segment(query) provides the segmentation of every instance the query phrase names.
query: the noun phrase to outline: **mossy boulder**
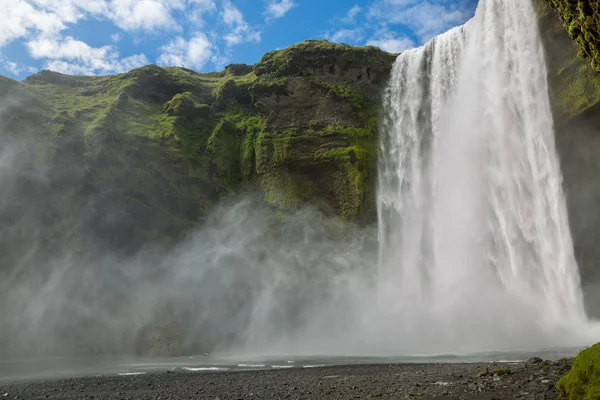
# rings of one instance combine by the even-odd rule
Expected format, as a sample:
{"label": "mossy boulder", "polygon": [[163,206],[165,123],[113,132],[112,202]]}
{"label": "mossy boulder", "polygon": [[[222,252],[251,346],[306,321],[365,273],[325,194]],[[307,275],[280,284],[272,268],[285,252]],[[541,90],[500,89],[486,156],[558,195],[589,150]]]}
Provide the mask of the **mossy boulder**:
{"label": "mossy boulder", "polygon": [[600,398],[600,343],[581,352],[574,360],[571,371],[560,379],[556,386],[558,392],[562,398],[570,400],[596,400]]}
{"label": "mossy boulder", "polygon": [[495,374],[493,375],[502,376],[509,375],[512,373],[510,369],[506,368],[495,368],[493,372]]}

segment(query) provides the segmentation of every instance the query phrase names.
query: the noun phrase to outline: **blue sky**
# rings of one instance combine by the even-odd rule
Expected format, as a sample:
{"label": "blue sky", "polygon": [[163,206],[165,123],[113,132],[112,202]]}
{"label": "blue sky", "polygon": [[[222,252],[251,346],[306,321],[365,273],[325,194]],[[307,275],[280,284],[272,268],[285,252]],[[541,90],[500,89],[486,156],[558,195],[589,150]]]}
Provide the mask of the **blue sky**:
{"label": "blue sky", "polygon": [[0,0],[0,7],[3,11],[0,23],[0,73],[19,80],[42,69],[74,74],[104,75],[121,72],[150,63],[183,66],[199,71],[216,71],[231,63],[256,63],[264,53],[308,39],[322,39],[354,45],[372,44],[388,51],[397,52],[422,44],[438,34],[463,23],[473,15],[478,0]]}

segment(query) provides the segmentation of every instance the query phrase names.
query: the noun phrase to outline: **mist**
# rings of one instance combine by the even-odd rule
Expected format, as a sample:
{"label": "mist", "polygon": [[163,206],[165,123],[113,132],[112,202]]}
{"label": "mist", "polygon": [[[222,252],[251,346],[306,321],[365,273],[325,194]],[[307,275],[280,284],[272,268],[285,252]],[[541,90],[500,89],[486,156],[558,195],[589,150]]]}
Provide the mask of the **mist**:
{"label": "mist", "polygon": [[[426,303],[409,291],[403,292],[398,270],[380,267],[377,226],[358,228],[320,214],[316,209],[306,208],[289,215],[276,214],[251,193],[219,203],[201,227],[191,231],[175,244],[165,245],[148,242],[134,252],[123,252],[110,246],[85,223],[90,216],[72,219],[82,224],[65,226],[60,234],[52,231],[54,221],[43,220],[46,213],[62,206],[74,182],[53,180],[54,170],[37,160],[36,146],[9,135],[2,135],[0,161],[0,202],[3,221],[0,238],[3,248],[0,296],[0,353],[9,358],[53,355],[140,354],[140,335],[147,327],[174,328],[181,344],[169,349],[171,355],[190,355],[207,353],[245,355],[321,355],[370,356],[456,354],[483,351],[562,346],[581,343],[571,332],[540,324],[540,311],[509,295],[497,281],[479,281],[479,285],[460,285],[440,302]],[[114,215],[120,211],[103,208],[102,215]],[[89,202],[106,194],[94,192]]]}
{"label": "mist", "polygon": [[[359,227],[308,206],[289,214],[271,208],[254,192],[220,197],[206,218],[178,227],[166,215],[171,211],[131,201],[133,192],[158,198],[184,213],[198,205],[164,193],[159,172],[140,185],[134,174],[146,161],[134,145],[99,135],[84,143],[81,131],[56,139],[22,133],[13,113],[31,106],[26,98],[3,99],[0,111],[0,357],[154,354],[170,356],[202,354],[305,356],[405,356],[529,350],[588,345],[599,332],[582,311],[580,279],[568,225],[546,85],[544,59],[531,48],[540,48],[530,2],[481,0],[475,19],[422,47],[400,55],[386,94],[381,140],[378,225]],[[505,6],[502,20],[491,12]],[[219,198],[206,186],[206,199]],[[135,223],[143,224],[144,235],[137,234]]]}

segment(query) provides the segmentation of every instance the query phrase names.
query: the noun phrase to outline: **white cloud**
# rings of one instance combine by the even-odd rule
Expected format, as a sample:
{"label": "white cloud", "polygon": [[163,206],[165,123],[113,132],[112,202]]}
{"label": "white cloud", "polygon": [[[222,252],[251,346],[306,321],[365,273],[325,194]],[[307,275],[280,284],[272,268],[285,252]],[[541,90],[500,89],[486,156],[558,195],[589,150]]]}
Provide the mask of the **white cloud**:
{"label": "white cloud", "polygon": [[177,37],[166,45],[160,48],[161,54],[158,59],[158,63],[162,65],[181,66],[198,69],[202,68],[213,56],[213,47],[211,43],[203,33],[198,33],[188,41],[181,37]]}
{"label": "white cloud", "polygon": [[266,19],[269,20],[277,19],[282,17],[296,5],[292,0],[270,0],[265,10],[264,14]]}
{"label": "white cloud", "polygon": [[108,16],[117,26],[125,30],[131,31],[140,30],[150,31],[159,28],[175,28],[177,25],[171,14],[172,10],[180,10],[185,8],[185,4],[179,0],[112,0],[110,4],[110,9]]}
{"label": "white cloud", "polygon": [[213,14],[217,10],[217,6],[214,0],[189,0],[189,8],[187,11],[187,16],[188,20],[194,23],[196,27],[200,27],[204,25],[204,14]]}
{"label": "white cloud", "polygon": [[35,59],[42,59],[46,61],[45,68],[59,72],[74,74],[85,74],[92,75],[100,73],[108,73],[123,72],[133,68],[148,64],[149,62],[144,54],[139,54],[120,59],[118,52],[114,50],[111,46],[92,47],[85,43],[70,37],[56,39],[46,38],[40,38],[27,42],[27,47],[31,56]]}
{"label": "white cloud", "polygon": [[345,17],[342,18],[342,22],[345,24],[350,24],[354,22],[356,17],[362,10],[362,8],[358,5],[354,5],[347,13]]}
{"label": "white cloud", "polygon": [[359,42],[363,39],[363,28],[349,29],[342,28],[330,34],[326,35],[326,39],[333,42],[351,44]]}
{"label": "white cloud", "polygon": [[115,33],[110,35],[112,41],[117,42],[121,41],[123,38],[123,34],[120,32]]}
{"label": "white cloud", "polygon": [[49,34],[57,33],[66,28],[65,22],[73,22],[73,19],[61,17],[54,13],[50,13],[39,9],[33,6],[29,1],[21,0],[0,0],[0,7],[3,11],[2,22],[0,25],[0,47],[7,44],[16,39],[27,35],[30,30],[35,30]]}
{"label": "white cloud", "polygon": [[17,75],[24,69],[16,63],[14,62],[6,61],[4,64],[4,68],[8,71],[15,75]]}
{"label": "white cloud", "polygon": [[474,7],[474,2],[466,0],[458,2],[452,2],[445,0],[378,0],[371,5],[368,12],[368,18],[373,22],[380,25],[391,26],[395,25],[407,27],[419,38],[421,44],[429,40],[435,36],[463,23],[472,16]]}
{"label": "white cloud", "polygon": [[224,8],[221,15],[223,22],[231,29],[223,38],[229,47],[230,46],[237,45],[243,43],[257,43],[261,41],[261,32],[251,27],[244,19],[243,15],[238,8],[234,5],[229,0],[225,0],[223,4]]}
{"label": "white cloud", "polygon": [[366,44],[376,46],[380,48],[385,51],[392,53],[399,53],[405,50],[416,47],[413,40],[409,38],[401,36],[396,36],[391,33],[386,33],[378,37],[370,39]]}
{"label": "white cloud", "polygon": [[[179,25],[174,21],[173,12],[186,10],[186,0],[88,0],[83,1],[75,0],[0,0],[0,7],[3,11],[3,19],[0,25],[0,47],[20,38],[28,38],[30,35],[48,37],[57,35],[71,24],[75,24],[86,18],[108,19],[123,30],[130,31],[152,31],[158,29],[179,29]],[[191,3],[199,5],[207,4],[210,6],[211,1],[203,0],[187,0]]]}
{"label": "white cloud", "polygon": [[241,12],[234,4],[229,1],[224,1],[224,9],[222,15],[223,22],[227,25],[231,27],[240,25],[245,23],[243,16]]}
{"label": "white cloud", "polygon": [[119,61],[115,70],[115,72],[124,72],[150,64],[150,63],[146,56],[142,53],[138,54],[135,54],[124,58]]}

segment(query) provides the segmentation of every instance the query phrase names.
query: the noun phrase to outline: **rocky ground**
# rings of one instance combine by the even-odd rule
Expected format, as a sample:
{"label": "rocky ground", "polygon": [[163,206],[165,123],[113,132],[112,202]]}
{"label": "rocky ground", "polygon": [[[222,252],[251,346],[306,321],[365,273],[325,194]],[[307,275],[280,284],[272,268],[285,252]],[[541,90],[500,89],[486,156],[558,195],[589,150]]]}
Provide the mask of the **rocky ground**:
{"label": "rocky ground", "polygon": [[546,362],[533,359],[525,363],[497,364],[419,364],[343,366],[316,368],[297,368],[280,370],[188,373],[168,372],[147,375],[94,377],[0,385],[0,399],[163,399],[296,399],[466,399],[558,399],[554,384],[570,367],[570,361]]}

